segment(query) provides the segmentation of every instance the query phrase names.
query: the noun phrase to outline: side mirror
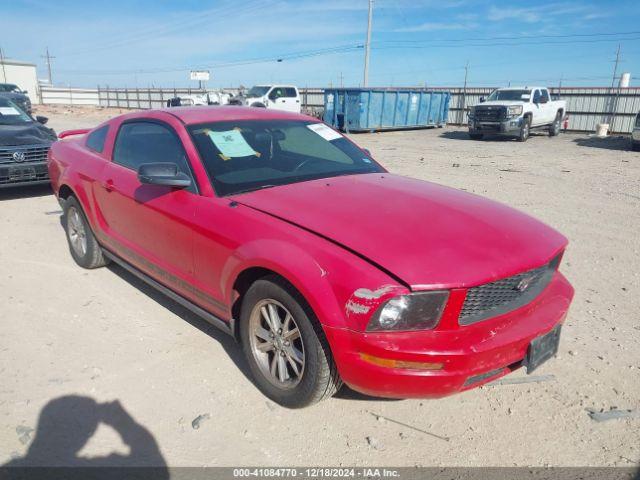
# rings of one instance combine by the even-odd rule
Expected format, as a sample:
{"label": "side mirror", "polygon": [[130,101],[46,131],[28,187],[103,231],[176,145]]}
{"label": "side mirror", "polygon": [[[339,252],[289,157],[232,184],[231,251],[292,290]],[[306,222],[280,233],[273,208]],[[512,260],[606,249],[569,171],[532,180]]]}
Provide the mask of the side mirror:
{"label": "side mirror", "polygon": [[486,100],[487,99],[483,96],[482,95],[479,99],[480,104],[481,103],[484,103]]}
{"label": "side mirror", "polygon": [[191,186],[191,180],[189,176],[184,173],[179,171],[177,165],[173,163],[149,163],[138,166],[138,179],[143,184],[159,185],[180,188],[185,188]]}
{"label": "side mirror", "polygon": [[35,118],[37,122],[43,125],[47,123],[48,121],[48,117],[41,116],[37,115]]}

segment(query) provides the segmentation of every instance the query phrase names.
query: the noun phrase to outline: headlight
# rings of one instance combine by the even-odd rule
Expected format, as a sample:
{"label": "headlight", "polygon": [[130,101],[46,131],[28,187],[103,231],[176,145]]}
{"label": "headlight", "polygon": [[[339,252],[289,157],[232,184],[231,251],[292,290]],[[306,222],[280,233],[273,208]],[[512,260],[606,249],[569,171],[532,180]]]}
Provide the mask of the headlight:
{"label": "headlight", "polygon": [[438,323],[441,317],[449,295],[449,291],[431,291],[399,296],[392,298],[378,308],[367,325],[367,331],[401,331],[426,330],[433,329]]}
{"label": "headlight", "polygon": [[522,114],[523,110],[523,106],[521,105],[516,105],[512,106],[508,106],[508,116],[511,117],[519,116]]}

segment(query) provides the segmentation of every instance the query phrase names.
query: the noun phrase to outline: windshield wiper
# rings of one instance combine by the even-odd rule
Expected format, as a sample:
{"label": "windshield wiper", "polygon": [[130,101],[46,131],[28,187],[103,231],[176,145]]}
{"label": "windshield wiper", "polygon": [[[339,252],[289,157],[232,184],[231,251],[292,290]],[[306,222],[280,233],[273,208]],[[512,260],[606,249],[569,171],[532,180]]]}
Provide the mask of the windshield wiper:
{"label": "windshield wiper", "polygon": [[235,191],[234,192],[229,194],[230,195],[240,194],[270,188],[275,187],[278,185],[270,184],[266,184],[268,185],[264,185],[256,187],[249,188],[241,190]]}

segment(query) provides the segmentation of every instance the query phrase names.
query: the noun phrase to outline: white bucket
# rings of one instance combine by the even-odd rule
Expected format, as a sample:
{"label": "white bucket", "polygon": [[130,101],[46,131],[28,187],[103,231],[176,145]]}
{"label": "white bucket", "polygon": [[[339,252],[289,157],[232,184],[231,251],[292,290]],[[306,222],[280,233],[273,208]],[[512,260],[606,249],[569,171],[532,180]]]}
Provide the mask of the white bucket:
{"label": "white bucket", "polygon": [[608,123],[600,123],[596,125],[596,136],[601,137],[606,137],[608,133],[609,125]]}

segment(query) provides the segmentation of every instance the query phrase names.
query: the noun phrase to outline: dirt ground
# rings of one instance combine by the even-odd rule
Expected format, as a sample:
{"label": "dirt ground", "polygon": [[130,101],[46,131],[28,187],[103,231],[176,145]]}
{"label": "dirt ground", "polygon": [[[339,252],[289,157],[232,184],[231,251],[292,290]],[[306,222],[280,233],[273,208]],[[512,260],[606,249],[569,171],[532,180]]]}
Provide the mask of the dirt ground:
{"label": "dirt ground", "polygon": [[[592,420],[586,410],[640,409],[640,153],[629,152],[625,138],[598,139],[568,133],[554,139],[540,134],[523,144],[508,140],[470,141],[462,129],[449,128],[357,135],[353,137],[392,172],[446,184],[495,199],[536,216],[564,233],[571,242],[561,267],[577,291],[564,331],[558,357],[542,366],[530,383],[488,386],[445,399],[392,401],[369,398],[347,391],[314,407],[291,412],[268,401],[251,382],[239,349],[232,340],[115,266],[86,272],[73,264],[60,223],[60,208],[47,187],[0,192],[0,299],[3,305],[0,338],[0,464],[25,455],[37,432],[47,451],[55,452],[63,431],[78,436],[68,456],[104,457],[114,452],[134,457],[137,464],[165,462],[172,466],[236,465],[431,466],[631,466],[640,463],[640,417],[599,422]],[[119,111],[52,107],[38,109],[56,130],[91,126]],[[506,379],[527,377],[517,371]],[[51,411],[64,421],[51,421]],[[61,398],[73,394],[87,399]]]}

